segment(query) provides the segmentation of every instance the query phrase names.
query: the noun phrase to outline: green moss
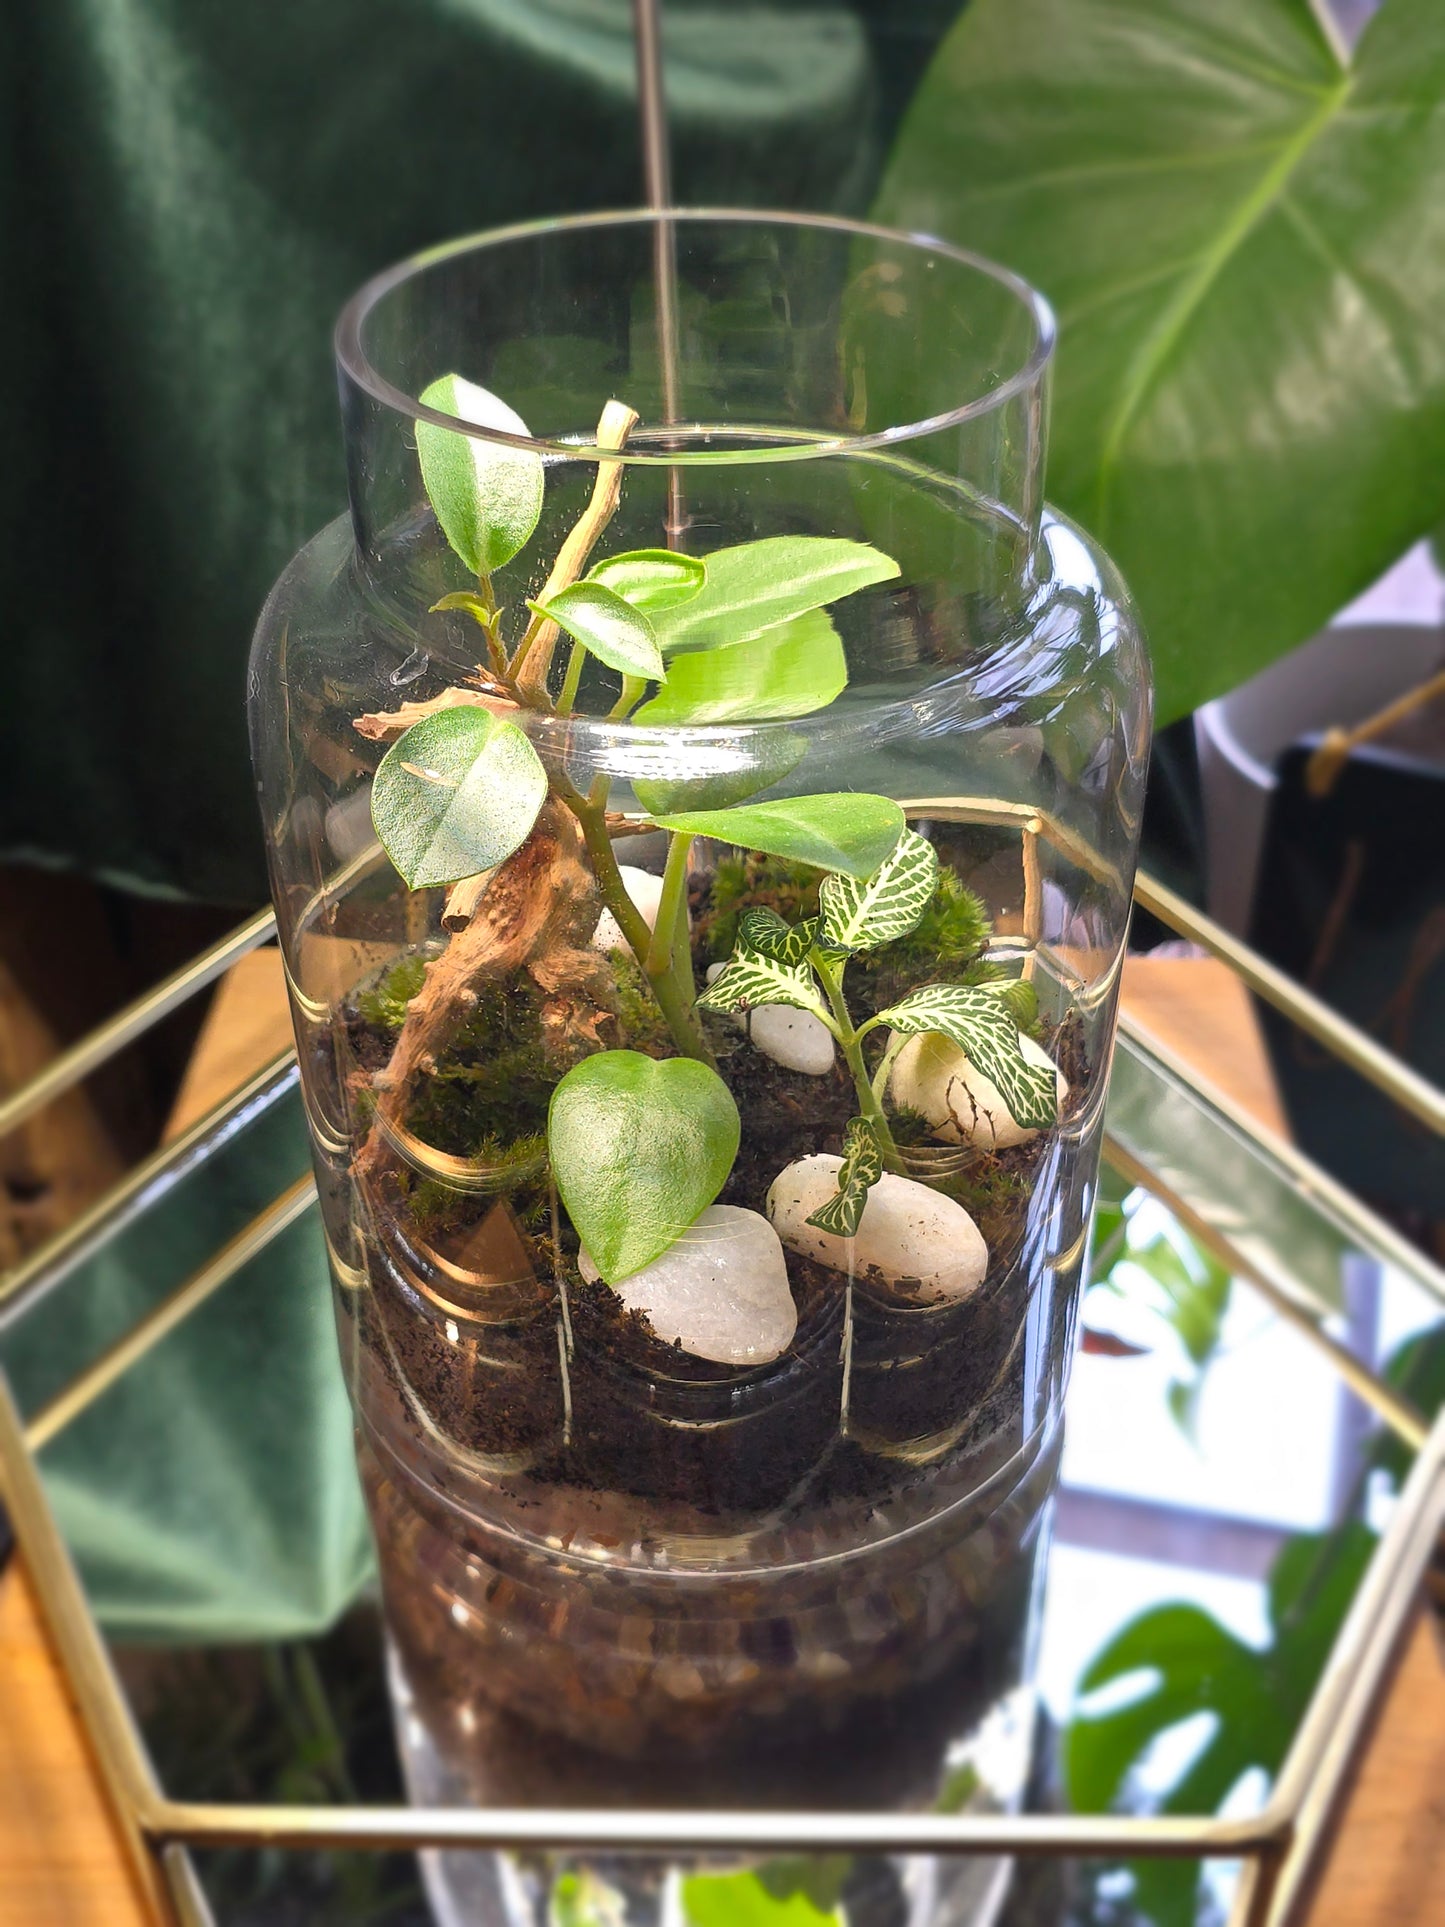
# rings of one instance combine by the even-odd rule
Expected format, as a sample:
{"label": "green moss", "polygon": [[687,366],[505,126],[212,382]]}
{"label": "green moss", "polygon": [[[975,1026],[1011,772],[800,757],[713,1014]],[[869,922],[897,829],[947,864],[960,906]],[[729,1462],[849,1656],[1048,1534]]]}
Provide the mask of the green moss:
{"label": "green moss", "polygon": [[654,1056],[669,1056],[675,1054],[673,1040],[641,967],[630,950],[625,948],[609,952],[608,957],[616,986],[622,1046]]}
{"label": "green moss", "polygon": [[817,914],[820,873],[806,865],[785,859],[755,853],[721,859],[712,880],[707,910],[699,920],[697,937],[709,961],[720,961],[731,955],[736,938],[738,920],[743,910],[754,907],[771,908],[791,924]]}
{"label": "green moss", "polygon": [[[480,1140],[472,1156],[492,1169],[495,1195],[508,1197],[520,1222],[530,1230],[547,1222],[549,1201],[545,1182],[546,1146],[544,1134],[538,1133],[506,1143],[493,1135]],[[410,1188],[407,1205],[414,1224],[420,1233],[436,1233],[463,1212],[476,1209],[476,1196],[436,1179],[417,1179]]]}
{"label": "green moss", "polygon": [[390,967],[376,985],[361,993],[357,1000],[358,1013],[366,1023],[394,1032],[398,1031],[404,1022],[408,1005],[421,989],[429,958],[410,954]]}
{"label": "green moss", "polygon": [[540,996],[525,979],[507,985],[484,982],[477,986],[477,1004],[434,1072],[421,1081],[407,1123],[426,1143],[453,1155],[478,1159],[499,1145],[512,1145],[544,1132],[550,1095],[565,1066],[551,1061],[540,1022]]}

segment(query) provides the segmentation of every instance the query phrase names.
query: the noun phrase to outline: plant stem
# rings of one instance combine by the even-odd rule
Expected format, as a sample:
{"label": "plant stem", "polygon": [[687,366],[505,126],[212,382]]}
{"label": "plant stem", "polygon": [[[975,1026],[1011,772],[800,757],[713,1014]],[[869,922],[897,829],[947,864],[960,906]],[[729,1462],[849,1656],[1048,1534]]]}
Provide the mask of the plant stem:
{"label": "plant stem", "polygon": [[854,1027],[842,990],[843,962],[835,963],[815,949],[810,956],[811,965],[823,986],[833,1014],[836,1037],[854,1081],[861,1115],[869,1120],[878,1139],[886,1167],[897,1174],[904,1171],[903,1161],[895,1143],[879,1096],[875,1093],[862,1052],[859,1030]]}
{"label": "plant stem", "polygon": [[693,837],[681,832],[675,832],[670,836],[657,915],[644,967],[652,978],[669,971],[672,964],[679,921],[679,907],[683,906],[685,915],[687,867]]}
{"label": "plant stem", "polygon": [[[642,968],[680,1052],[716,1069],[715,1059],[695,1007],[691,984],[684,982],[675,957],[659,975],[648,968],[653,933],[626,891],[608,833],[604,813],[569,785],[561,794],[581,827],[601,896]],[[658,923],[662,927],[662,909],[660,905]]]}
{"label": "plant stem", "polygon": [[[622,463],[600,459],[590,503],[562,544],[538,601],[545,602],[580,578],[592,550],[617,509],[622,483]],[[544,616],[534,614],[510,663],[509,672],[523,699],[545,704],[551,657],[559,632],[557,624]],[[639,417],[636,411],[616,400],[609,400],[602,412],[595,437],[598,449],[621,449]]]}
{"label": "plant stem", "polygon": [[556,714],[560,716],[570,715],[577,695],[586,653],[585,646],[579,642],[574,641],[569,656],[563,685],[556,704]]}

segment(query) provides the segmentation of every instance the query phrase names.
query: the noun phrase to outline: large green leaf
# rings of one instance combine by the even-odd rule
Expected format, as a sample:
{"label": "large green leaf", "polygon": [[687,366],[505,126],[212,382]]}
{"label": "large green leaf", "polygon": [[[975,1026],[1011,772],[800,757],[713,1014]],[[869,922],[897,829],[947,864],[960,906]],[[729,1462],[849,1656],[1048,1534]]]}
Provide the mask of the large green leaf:
{"label": "large green leaf", "polygon": [[765,854],[779,856],[860,877],[870,874],[894,847],[905,825],[902,809],[888,798],[864,793],[846,792],[797,797],[727,809],[689,811],[656,818],[661,827],[711,838]]}
{"label": "large green leaf", "polygon": [[707,579],[700,593],[678,608],[658,613],[657,635],[664,652],[711,648],[744,642],[770,628],[899,574],[898,564],[872,546],[841,538],[780,535],[717,551],[705,557]]}
{"label": "large green leaf", "polygon": [[907,117],[875,210],[885,221],[941,233],[1019,270],[1050,298],[1061,321],[1047,492],[1112,551],[1137,597],[1153,647],[1161,714],[1168,719],[1241,680],[1312,632],[1445,514],[1445,41],[1439,0],[1385,0],[1347,70],[1308,0],[973,0],[940,49]]}
{"label": "large green leaf", "polygon": [[[431,422],[417,421],[417,450],[424,486],[448,542],[473,573],[488,575],[508,562],[530,539],[540,515],[544,484],[543,466],[539,454],[477,439]],[[430,384],[419,397],[426,406],[477,425],[527,437],[527,424],[509,405],[488,391],[452,373]]]}
{"label": "large green leaf", "polygon": [[668,1250],[717,1196],[730,1171],[740,1142],[740,1122],[734,1099],[715,1070],[690,1058],[657,1060],[637,1052],[616,1049],[588,1057],[562,1077],[551,1097],[548,1132],[549,1152],[558,1189],[575,1228],[606,1282],[615,1285]]}
{"label": "large green leaf", "polygon": [[842,642],[829,615],[817,608],[732,646],[678,654],[671,661],[666,687],[636,713],[635,721],[651,726],[700,725],[799,718],[827,706],[846,688],[848,675]]}
{"label": "large green leaf", "polygon": [[411,889],[447,883],[490,869],[512,854],[527,839],[548,791],[547,775],[531,743],[518,725],[477,707],[458,707],[441,711],[412,725],[387,752],[376,772],[371,796],[372,822],[388,857]]}
{"label": "large green leaf", "polygon": [[646,678],[665,677],[666,671],[648,616],[613,589],[595,581],[581,581],[565,587],[545,600],[529,602],[529,607],[552,620],[574,640],[584,645],[601,662],[625,675]]}

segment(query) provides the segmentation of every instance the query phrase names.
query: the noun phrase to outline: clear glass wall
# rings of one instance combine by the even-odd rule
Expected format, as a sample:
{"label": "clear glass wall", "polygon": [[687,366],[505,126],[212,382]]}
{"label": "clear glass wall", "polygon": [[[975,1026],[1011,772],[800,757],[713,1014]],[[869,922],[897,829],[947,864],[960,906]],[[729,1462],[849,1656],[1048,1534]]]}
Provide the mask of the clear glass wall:
{"label": "clear glass wall", "polygon": [[[1021,284],[955,250],[845,223],[753,215],[594,218],[491,235],[411,262],[362,291],[337,333],[353,510],[301,552],[267,604],[253,658],[253,743],[336,1284],[338,1316],[399,1666],[427,1739],[420,1777],[458,1798],[787,1801],[809,1759],[808,1804],[932,1800],[962,1739],[1027,1688],[1034,1565],[1053,1477],[1093,1184],[1149,737],[1147,659],[1108,561],[1041,500],[1051,320]],[[737,1148],[716,1191],[656,1261],[598,1267],[583,1250],[547,1121],[557,1086],[601,1051],[706,1063],[737,1110]],[[372,780],[403,728],[450,705],[518,726],[547,781],[531,833],[479,881],[407,887],[375,840]],[[703,561],[694,600],[652,610],[667,677],[631,680],[532,610],[591,534],[582,567],[651,550]],[[536,533],[482,584],[443,532],[422,471],[428,431],[541,479]],[[813,931],[803,1002],[728,996],[728,976],[776,922]],[[926,882],[897,932],[839,943],[841,903],[860,902],[906,846]],[[860,1116],[884,1167],[850,1236],[806,1222],[836,1188]],[[998,1061],[916,1016],[937,985],[990,1012]],[[418,399],[447,375],[501,398],[521,422],[491,428]],[[780,804],[817,826],[816,798],[833,798],[842,858],[776,830]],[[769,603],[753,563],[787,539],[795,575]],[[637,412],[622,448],[597,446],[609,402]],[[856,811],[898,806],[872,857]]]}

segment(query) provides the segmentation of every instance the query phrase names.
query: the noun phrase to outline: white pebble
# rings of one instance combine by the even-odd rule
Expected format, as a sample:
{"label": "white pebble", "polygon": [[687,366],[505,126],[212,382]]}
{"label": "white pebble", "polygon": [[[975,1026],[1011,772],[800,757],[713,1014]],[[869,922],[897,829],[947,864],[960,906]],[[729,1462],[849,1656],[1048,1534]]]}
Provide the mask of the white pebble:
{"label": "white pebble", "polygon": [[[657,1337],[702,1359],[742,1366],[766,1364],[781,1355],[793,1341],[797,1320],[783,1249],[775,1230],[760,1213],[734,1206],[710,1206],[663,1255],[612,1288],[627,1309],[644,1313]],[[590,1281],[600,1276],[585,1247],[579,1258],[582,1275]]]}
{"label": "white pebble", "polygon": [[[834,1038],[815,1013],[783,1005],[765,1005],[732,1017],[744,1029],[755,1047],[782,1067],[812,1076],[827,1075],[834,1068],[835,1054]],[[708,966],[707,981],[710,985],[726,966],[722,962]]]}
{"label": "white pebble", "polygon": [[[1036,1129],[1016,1123],[996,1086],[977,1069],[960,1047],[938,1032],[927,1032],[910,1037],[893,1063],[889,1087],[894,1104],[922,1114],[937,1140],[955,1144],[968,1142],[983,1150],[1005,1149],[1026,1143],[1038,1134]],[[1021,1053],[1032,1066],[1054,1068],[1060,1109],[1069,1089],[1068,1082],[1046,1054],[1031,1038],[1020,1036]]]}
{"label": "white pebble", "polygon": [[[633,865],[619,865],[619,874],[629,897],[651,930],[655,925],[662,891],[662,878]],[[592,937],[592,947],[607,952],[628,949],[627,942],[611,910],[604,910]]]}
{"label": "white pebble", "polygon": [[957,1202],[912,1179],[886,1172],[870,1191],[857,1232],[851,1241],[808,1224],[806,1219],[836,1193],[842,1161],[837,1155],[815,1154],[793,1162],[774,1180],[767,1197],[767,1214],[784,1245],[831,1268],[863,1277],[876,1270],[885,1281],[931,1302],[967,1298],[983,1282],[988,1266],[987,1246],[971,1216]]}

